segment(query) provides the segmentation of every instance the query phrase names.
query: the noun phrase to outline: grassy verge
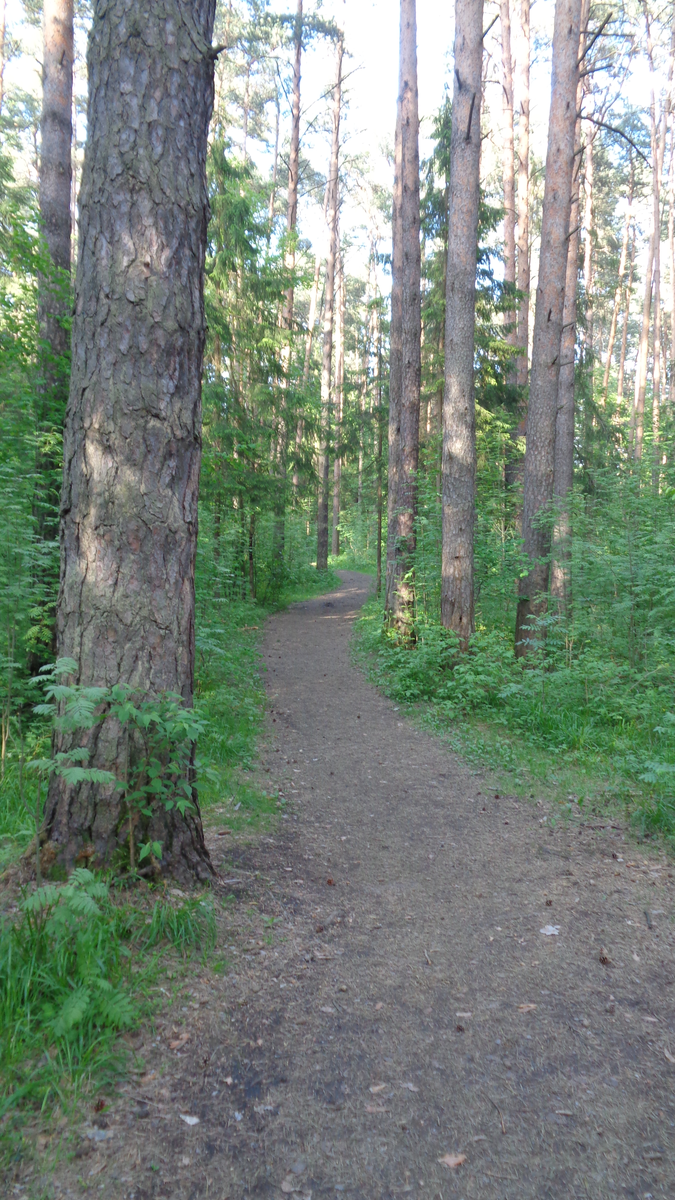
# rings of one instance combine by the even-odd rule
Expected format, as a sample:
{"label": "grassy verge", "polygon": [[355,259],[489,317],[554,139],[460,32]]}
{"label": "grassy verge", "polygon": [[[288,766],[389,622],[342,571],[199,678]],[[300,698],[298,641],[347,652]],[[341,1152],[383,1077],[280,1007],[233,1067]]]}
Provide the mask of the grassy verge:
{"label": "grassy verge", "polygon": [[453,637],[436,625],[420,625],[415,648],[403,647],[383,630],[381,605],[375,599],[366,604],[356,631],[355,653],[376,685],[430,729],[439,734],[472,765],[489,771],[498,787],[523,797],[553,802],[553,818],[578,814],[628,819],[640,837],[662,836],[675,849],[675,752],[671,695],[630,673],[619,674],[611,664],[581,659],[570,663],[523,665],[515,660],[508,638],[498,633],[478,633],[468,654],[460,656]]}

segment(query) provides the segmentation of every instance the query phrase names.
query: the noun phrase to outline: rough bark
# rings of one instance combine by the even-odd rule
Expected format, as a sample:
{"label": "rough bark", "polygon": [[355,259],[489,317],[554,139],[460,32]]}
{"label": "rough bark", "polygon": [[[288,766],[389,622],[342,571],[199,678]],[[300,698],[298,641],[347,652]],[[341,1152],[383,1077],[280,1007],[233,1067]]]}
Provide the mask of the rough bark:
{"label": "rough bark", "polygon": [[457,633],[461,649],[466,649],[474,629],[473,538],[474,534],[476,451],[474,378],[475,298],[480,170],[480,124],[483,47],[483,0],[456,0],[455,21],[453,118],[452,122],[446,296],[445,355],[445,386],[443,407],[441,624]]}
{"label": "rough bark", "polygon": [[533,619],[545,612],[549,579],[551,536],[549,516],[553,493],[556,415],[567,260],[577,103],[578,67],[581,16],[581,0],[556,0],[552,54],[552,87],[542,220],[540,261],[536,298],[524,480],[523,535],[525,554],[531,566],[519,582],[519,599],[516,626],[516,653],[521,657],[533,647],[528,627]]}
{"label": "rough bark", "polygon": [[325,280],[320,422],[318,475],[319,481],[317,516],[317,570],[327,569],[328,551],[329,450],[334,312],[338,206],[339,140],[341,111],[342,69],[344,46],[340,37],[337,47],[337,68],[336,81],[333,92],[333,123],[330,168],[329,173],[329,196],[327,213],[328,231],[328,249]]}
{"label": "rough bark", "polygon": [[39,203],[42,234],[51,269],[40,276],[38,301],[39,323],[42,342],[40,386],[38,390],[36,420],[38,431],[36,513],[38,533],[51,541],[58,535],[58,463],[52,449],[51,432],[62,427],[68,394],[68,358],[70,339],[67,323],[71,308],[69,280],[71,263],[71,182],[73,39],[73,0],[45,0],[43,15],[43,50],[41,140],[39,174]]}
{"label": "rough bark", "polygon": [[393,559],[387,597],[391,620],[404,638],[411,634],[414,621],[414,566],[421,375],[421,278],[418,99],[417,72],[416,0],[401,0],[400,29],[399,103],[400,111],[400,253],[393,265],[395,272],[400,265],[401,352],[400,368],[401,374],[399,463],[394,520]]}
{"label": "rough bark", "polygon": [[[61,578],[57,612],[58,654],[75,659],[78,684],[107,686],[125,682],[152,696],[172,690],[192,705],[194,665],[194,576],[201,427],[201,374],[205,333],[203,279],[208,213],[206,174],[207,135],[213,100],[213,53],[211,45],[215,0],[193,0],[188,17],[179,0],[148,0],[144,7],[125,0],[96,0],[88,53],[89,91],[86,150],[81,193],[71,386],[65,430],[61,531]],[[46,817],[48,833],[68,868],[76,862],[85,844],[93,845],[93,863],[108,863],[124,842],[120,794],[97,784],[68,785],[55,779],[50,787]],[[175,876],[204,876],[210,868],[196,800],[185,819],[176,811],[157,810],[143,829],[145,838],[162,842],[162,869]],[[124,750],[120,729],[108,719],[89,735],[90,765],[107,769],[122,765]],[[57,736],[57,749],[68,749],[68,734]]]}
{"label": "rough bark", "polygon": [[[502,113],[503,117],[502,170],[504,210],[504,282],[513,287],[516,282],[516,191],[514,149],[514,92],[511,41],[510,0],[500,0],[501,47],[502,57]],[[504,314],[508,325],[507,340],[512,345],[517,345],[516,312]]]}
{"label": "rough bark", "polygon": [[402,243],[401,220],[402,184],[401,139],[401,105],[398,99],[395,135],[394,178],[392,205],[392,273],[391,296],[389,393],[388,440],[387,511],[387,540],[385,582],[385,611],[390,611],[396,566],[396,523],[400,466],[400,436],[402,369]]}
{"label": "rough bark", "polygon": [[338,272],[336,318],[335,390],[335,403],[333,485],[332,540],[331,552],[335,557],[340,554],[340,534],[339,529],[340,509],[341,458],[339,448],[342,420],[345,360],[344,355],[345,298],[344,264],[338,253]]}
{"label": "rough bark", "polygon": [[530,273],[529,220],[530,90],[530,0],[521,0],[521,57],[519,74],[520,82],[520,106],[518,128],[518,178],[517,201],[518,208],[517,247],[517,287],[522,296],[519,302],[517,318],[517,344],[521,349],[517,369],[517,382],[520,387],[527,387],[528,377],[529,305]]}
{"label": "rough bark", "polygon": [[569,604],[569,543],[571,528],[568,500],[574,483],[575,381],[576,317],[580,235],[580,174],[581,122],[577,119],[575,137],[575,165],[571,195],[570,222],[560,355],[560,367],[556,419],[553,493],[557,511],[553,534],[553,550],[551,572],[551,595],[557,599],[560,611],[567,611]]}

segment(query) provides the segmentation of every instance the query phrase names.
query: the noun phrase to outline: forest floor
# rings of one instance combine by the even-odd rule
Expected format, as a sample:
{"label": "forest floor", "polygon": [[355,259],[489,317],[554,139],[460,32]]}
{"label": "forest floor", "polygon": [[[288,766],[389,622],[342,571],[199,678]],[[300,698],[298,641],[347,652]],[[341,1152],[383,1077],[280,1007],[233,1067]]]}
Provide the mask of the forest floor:
{"label": "forest floor", "polygon": [[10,1196],[100,1194],[111,1200],[227,1198],[383,1200],[404,1195],[435,1200],[519,1200],[675,1197],[675,941],[672,861],[662,850],[639,847],[620,823],[600,827],[572,819],[551,829],[545,806],[496,795],[488,776],[471,770],[436,738],[420,730],[369,684],[350,658],[350,630],[370,587],[369,577],[346,571],[339,592],[296,605],[268,620],[263,647],[270,710],[258,770],[266,786],[276,785],[287,801],[284,817],[254,841],[233,839],[214,818],[208,831],[212,853],[238,902],[229,919],[226,975],[195,964],[187,989],[134,1043],[145,1073],[114,1095],[105,1114],[83,1113],[74,1140],[46,1176],[38,1163],[10,1184]]}

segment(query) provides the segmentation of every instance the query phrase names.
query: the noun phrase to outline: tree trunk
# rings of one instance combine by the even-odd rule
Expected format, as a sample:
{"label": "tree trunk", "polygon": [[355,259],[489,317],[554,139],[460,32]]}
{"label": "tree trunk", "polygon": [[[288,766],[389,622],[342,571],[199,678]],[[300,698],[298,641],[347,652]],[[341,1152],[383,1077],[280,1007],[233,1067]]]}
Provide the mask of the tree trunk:
{"label": "tree trunk", "polygon": [[668,191],[668,228],[671,305],[671,335],[669,377],[669,401],[671,408],[675,407],[675,115],[671,109],[670,121],[671,127],[671,148],[669,168]]}
{"label": "tree trunk", "polygon": [[586,399],[592,407],[594,388],[594,334],[593,291],[594,273],[593,250],[593,220],[594,178],[593,131],[589,126],[585,150],[584,199],[584,283],[585,317],[582,332],[582,348],[584,368],[587,376],[587,389]]}
{"label": "tree trunk", "polygon": [[[571,528],[568,500],[574,481],[575,385],[576,316],[580,236],[580,183],[581,121],[577,118],[575,136],[575,160],[570,211],[570,229],[568,246],[560,357],[555,437],[554,479],[553,492],[557,510],[553,534],[553,551],[551,573],[551,595],[557,599],[560,612],[569,611],[569,543]],[[580,111],[581,91],[579,87],[577,102]]]}
{"label": "tree trunk", "polygon": [[480,124],[483,45],[483,0],[455,0],[454,85],[448,223],[445,346],[445,388],[443,410],[441,619],[443,626],[456,632],[462,649],[467,649],[474,627],[473,542],[474,537],[476,450],[474,379],[475,299],[480,170]]}
{"label": "tree trunk", "polygon": [[5,90],[5,72],[7,52],[6,13],[7,5],[6,0],[1,0],[0,13],[0,118],[3,114]]}
{"label": "tree trunk", "polygon": [[617,411],[620,412],[623,398],[624,381],[628,331],[629,325],[636,252],[636,234],[634,223],[633,228],[631,243],[629,272],[628,281],[625,293],[625,304],[624,319],[617,380]]}
{"label": "tree trunk", "polygon": [[581,0],[556,0],[552,54],[552,87],[542,220],[540,261],[536,300],[524,480],[523,536],[525,553],[530,562],[529,572],[519,581],[519,598],[515,638],[517,655],[522,656],[531,649],[528,629],[532,620],[545,612],[550,568],[551,528],[547,519],[553,496],[555,441],[560,354],[568,249],[569,224],[573,173],[581,15]]}
{"label": "tree trunk", "polygon": [[37,399],[36,422],[38,431],[36,509],[38,534],[47,540],[55,540],[58,531],[59,465],[53,446],[53,432],[62,430],[68,394],[68,362],[70,336],[67,324],[72,308],[69,283],[71,263],[71,183],[73,39],[73,0],[45,0],[43,15],[43,50],[41,140],[39,175],[39,202],[42,233],[52,270],[40,276],[38,299],[39,324],[42,343],[42,377]]}
{"label": "tree trunk", "polygon": [[[203,281],[208,211],[206,176],[207,134],[212,107],[214,54],[211,45],[215,0],[193,0],[188,21],[179,0],[151,0],[130,10],[129,0],[96,0],[89,46],[88,130],[81,194],[71,388],[65,429],[61,535],[61,581],[57,612],[58,654],[76,661],[75,681],[83,686],[129,684],[151,697],[168,691],[180,694],[188,707],[193,701],[195,596],[194,587],[201,424],[201,374],[205,331]],[[118,791],[100,785],[52,780],[45,823],[65,865],[72,868],[86,842],[94,845],[93,865],[108,864],[122,847],[124,812]],[[196,797],[186,816],[159,808],[141,821],[145,838],[162,842],[161,869],[175,877],[206,876],[210,869]],[[119,727],[108,719],[89,734],[90,766],[121,771],[125,747]],[[71,735],[59,733],[55,749],[68,750]]]}
{"label": "tree trunk", "polygon": [[627,210],[620,256],[618,276],[608,340],[605,366],[603,380],[603,406],[607,404],[612,359],[615,343],[624,285],[624,280],[628,259],[628,251],[631,222],[634,184],[634,168],[631,156],[631,168]]}
{"label": "tree trunk", "polygon": [[283,570],[285,539],[285,518],[287,475],[287,444],[289,417],[286,401],[290,379],[292,351],[292,333],[294,310],[294,278],[296,262],[296,249],[295,244],[297,220],[299,163],[302,42],[303,20],[303,0],[297,0],[297,6],[294,33],[295,52],[293,74],[291,110],[292,115],[289,160],[287,209],[287,240],[285,254],[285,267],[290,276],[282,311],[281,326],[286,333],[286,339],[282,351],[283,377],[281,393],[282,409],[279,415],[278,465],[279,473],[279,486],[274,505],[274,524],[273,557],[280,578]]}
{"label": "tree trunk", "polygon": [[521,0],[521,30],[522,38],[520,72],[520,107],[518,131],[518,192],[517,196],[518,212],[517,271],[516,283],[521,296],[518,307],[517,326],[517,344],[522,350],[518,359],[517,382],[520,387],[527,387],[528,377],[529,303],[530,275],[529,218],[530,96],[530,0]]}
{"label": "tree trunk", "polygon": [[[502,110],[503,118],[502,171],[504,206],[504,282],[514,288],[516,280],[516,216],[514,138],[514,91],[511,40],[510,0],[500,0],[501,45],[502,57]],[[517,346],[516,311],[504,315],[508,327],[507,340],[511,345]]]}
{"label": "tree trunk", "polygon": [[345,283],[344,278],[344,265],[340,254],[338,254],[338,270],[336,328],[335,399],[334,448],[333,481],[332,542],[332,554],[337,557],[340,553],[340,535],[339,530],[340,506],[341,461],[339,445],[340,441],[343,408],[344,366]]}
{"label": "tree trunk", "polygon": [[395,584],[398,494],[400,467],[400,438],[402,383],[402,234],[401,227],[402,193],[401,126],[401,106],[398,98],[395,137],[395,167],[392,206],[392,263],[389,392],[387,506],[387,540],[384,612],[389,613]]}
{"label": "tree trunk", "polygon": [[341,36],[337,46],[337,72],[333,98],[333,127],[329,179],[328,224],[329,242],[326,268],[324,310],[319,461],[318,467],[319,483],[317,519],[317,570],[327,570],[328,550],[329,453],[332,361],[338,208],[339,138],[341,110],[342,68],[344,44]]}
{"label": "tree trunk", "polygon": [[378,308],[377,327],[377,360],[378,364],[377,373],[377,535],[376,558],[376,594],[380,596],[382,583],[382,549],[383,515],[383,426],[382,403],[382,344],[381,315]]}
{"label": "tree trunk", "polygon": [[400,17],[400,58],[399,81],[401,188],[400,227],[400,254],[393,264],[394,270],[400,266],[401,348],[401,384],[399,466],[394,523],[393,565],[388,596],[390,619],[404,638],[411,635],[414,622],[414,566],[421,375],[421,270],[419,166],[419,129],[417,71],[416,0],[401,0]]}
{"label": "tree trunk", "polygon": [[271,235],[275,212],[276,194],[278,175],[280,124],[280,106],[278,93],[277,92],[276,101],[275,144],[273,163],[272,184],[270,196],[268,216],[269,227],[268,242]]}
{"label": "tree trunk", "polygon": [[644,429],[644,415],[648,368],[649,334],[654,269],[657,239],[660,245],[660,188],[664,157],[670,89],[672,85],[675,42],[671,39],[668,79],[668,97],[664,105],[659,127],[657,122],[654,55],[650,15],[647,5],[643,0],[651,86],[650,106],[652,161],[652,214],[648,252],[645,270],[645,284],[642,319],[635,377],[635,395],[630,432],[634,459],[639,462],[642,456]]}

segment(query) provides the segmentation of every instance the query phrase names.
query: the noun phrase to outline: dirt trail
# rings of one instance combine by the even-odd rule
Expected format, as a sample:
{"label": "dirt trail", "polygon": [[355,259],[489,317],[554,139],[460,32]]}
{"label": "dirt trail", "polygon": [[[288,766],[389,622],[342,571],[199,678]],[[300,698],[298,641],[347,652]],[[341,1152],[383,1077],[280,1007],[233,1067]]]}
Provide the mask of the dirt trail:
{"label": "dirt trail", "polygon": [[[168,1052],[169,1025],[142,1053],[158,1077],[140,1081],[110,1116],[111,1137],[78,1167],[83,1183],[107,1197],[212,1198],[308,1196],[376,1200],[405,1195],[433,1200],[542,1200],[546,1198],[675,1197],[675,972],[671,862],[663,856],[646,856],[618,830],[548,827],[543,809],[495,796],[484,779],[407,721],[350,665],[348,636],[370,581],[346,572],[341,592],[296,606],[268,622],[264,647],[271,712],[265,767],[288,798],[288,813],[272,836],[228,859],[253,939],[222,983],[196,972],[192,1002],[181,1014],[193,1036],[184,1049]],[[261,913],[279,917],[273,946],[260,937]],[[62,1194],[81,1195],[70,1168],[61,1178]],[[464,1159],[454,1169],[438,1161],[448,1154]],[[179,1115],[199,1117],[191,1127]]]}

